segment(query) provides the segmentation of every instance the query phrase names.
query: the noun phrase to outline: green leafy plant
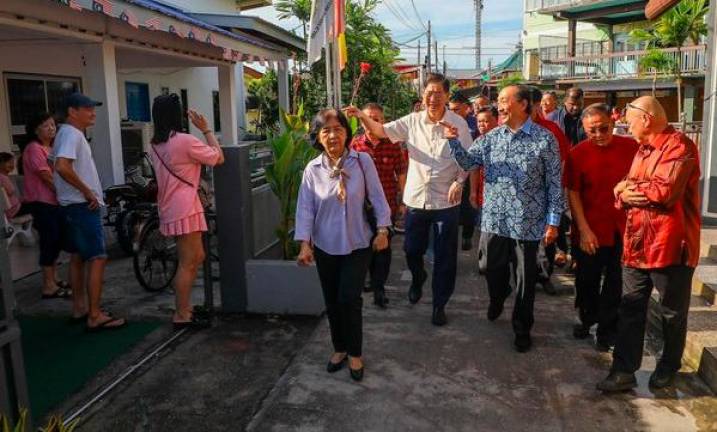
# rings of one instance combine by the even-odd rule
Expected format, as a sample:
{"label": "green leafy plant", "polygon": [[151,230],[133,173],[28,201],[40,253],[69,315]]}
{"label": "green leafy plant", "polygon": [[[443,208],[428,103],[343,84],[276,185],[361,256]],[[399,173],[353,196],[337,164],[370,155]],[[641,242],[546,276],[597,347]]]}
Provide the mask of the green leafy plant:
{"label": "green leafy plant", "polygon": [[678,111],[682,116],[682,48],[689,39],[695,45],[700,43],[701,38],[708,34],[708,28],[705,22],[705,17],[709,11],[709,4],[707,0],[683,0],[657,20],[652,28],[642,29],[636,29],[630,32],[630,38],[635,42],[645,42],[648,49],[673,48],[677,49],[675,64],[673,70],[677,84],[678,96]]}
{"label": "green leafy plant", "polygon": [[[39,432],[73,432],[79,423],[80,419],[77,418],[66,425],[60,415],[54,415],[49,420],[46,426],[39,428]],[[27,424],[27,417],[28,413],[27,409],[22,409],[17,423],[12,428],[9,417],[0,413],[0,432],[26,432]]]}
{"label": "green leafy plant", "polygon": [[293,259],[299,251],[291,236],[294,227],[297,198],[304,168],[310,159],[315,157],[316,153],[309,143],[308,136],[309,125],[303,118],[304,112],[301,104],[295,114],[290,114],[281,110],[282,132],[269,132],[267,143],[271,148],[273,156],[273,162],[266,167],[266,179],[272,191],[279,200],[280,204],[280,222],[275,231],[281,245],[284,259]]}
{"label": "green leafy plant", "polygon": [[76,428],[78,424],[80,419],[78,418],[69,423],[66,426],[60,416],[52,416],[47,424],[44,428],[40,428],[40,432],[73,432]]}
{"label": "green leafy plant", "polygon": [[658,74],[662,73],[671,74],[676,74],[676,63],[672,57],[665,53],[665,52],[655,48],[650,48],[645,56],[640,59],[639,64],[641,73],[647,71],[651,71],[653,79],[652,80],[652,95],[655,96],[656,92],[656,86]]}
{"label": "green leafy plant", "polygon": [[504,77],[499,81],[497,87],[499,92],[500,91],[507,86],[521,84],[525,81],[520,73],[514,73],[514,74]]}
{"label": "green leafy plant", "polygon": [[0,414],[0,424],[2,427],[2,432],[25,432],[27,421],[26,422],[28,411],[24,409],[20,411],[20,416],[17,423],[15,424],[14,429],[11,425],[9,417],[4,415]]}

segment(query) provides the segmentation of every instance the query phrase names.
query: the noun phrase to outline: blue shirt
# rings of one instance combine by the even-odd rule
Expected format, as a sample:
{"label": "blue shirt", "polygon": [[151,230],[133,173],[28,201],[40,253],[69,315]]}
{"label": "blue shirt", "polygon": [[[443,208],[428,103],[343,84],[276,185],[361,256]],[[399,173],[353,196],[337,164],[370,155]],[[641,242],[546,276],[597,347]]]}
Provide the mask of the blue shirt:
{"label": "blue shirt", "polygon": [[453,156],[462,168],[467,170],[482,166],[485,174],[484,199],[481,227],[482,231],[519,240],[541,240],[544,236],[546,224],[558,226],[565,206],[561,182],[561,162],[557,143],[553,135],[547,130],[528,120],[515,134],[505,125],[500,126],[476,140],[467,152],[455,139],[449,141]]}
{"label": "blue shirt", "polygon": [[391,212],[383,191],[374,163],[370,155],[351,150],[343,166],[346,175],[345,182],[347,199],[343,202],[338,199],[339,178],[330,178],[331,170],[322,154],[308,163],[304,171],[297,202],[295,230],[295,241],[311,241],[317,247],[330,255],[348,255],[355,250],[369,247],[373,234],[366,218],[364,204],[366,196],[373,207],[378,227],[391,227]]}

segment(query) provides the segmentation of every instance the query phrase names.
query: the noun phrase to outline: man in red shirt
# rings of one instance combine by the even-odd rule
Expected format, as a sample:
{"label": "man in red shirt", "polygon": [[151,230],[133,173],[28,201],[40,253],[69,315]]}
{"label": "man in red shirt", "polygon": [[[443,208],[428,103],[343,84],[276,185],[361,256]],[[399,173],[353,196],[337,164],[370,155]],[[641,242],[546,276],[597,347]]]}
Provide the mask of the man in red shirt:
{"label": "man in red shirt", "polygon": [[[401,147],[398,143],[394,143],[387,139],[376,139],[368,131],[352,139],[351,148],[356,151],[368,153],[372,157],[378,173],[386,199],[391,209],[392,217],[394,222],[399,212],[399,192],[402,193],[405,185],[407,173],[407,162],[403,155]],[[384,309],[389,300],[385,297],[384,285],[389,275],[391,260],[391,250],[389,241],[389,247],[381,251],[374,251],[372,257],[369,269],[371,288],[374,294],[374,304]],[[363,107],[362,111],[373,120],[382,124],[385,122],[383,108],[377,103],[368,103]]]}
{"label": "man in red shirt", "polygon": [[[550,279],[553,272],[555,263],[564,264],[566,260],[566,254],[568,250],[567,234],[570,224],[570,220],[564,212],[561,219],[557,241],[547,246],[541,243],[538,250],[538,257],[537,259],[539,268],[538,277],[538,283],[546,293],[553,295],[558,294]],[[543,95],[542,91],[538,88],[534,86],[530,86],[533,111],[532,114],[532,121],[542,127],[548,130],[555,138],[558,143],[561,162],[561,166],[564,173],[564,165],[567,157],[570,151],[571,146],[567,137],[556,123],[544,118],[541,103]],[[563,185],[565,185],[565,180],[563,177]]]}
{"label": "man in red shirt", "polygon": [[660,307],[664,344],[663,352],[649,381],[651,388],[663,388],[671,385],[680,366],[685,343],[687,318],[690,300],[692,277],[699,258],[700,215],[699,202],[699,153],[694,143],[683,134],[669,126],[664,109],[655,98],[645,96],[626,106],[626,118],[632,134],[640,144],[626,179],[614,188],[617,207],[627,210],[623,258],[623,295],[619,310],[618,332],[611,371],[608,377],[597,385],[598,389],[605,392],[625,391],[636,386],[634,372],[641,367],[647,311],[652,289],[656,288],[660,295]]}
{"label": "man in red shirt", "polygon": [[630,138],[612,135],[614,123],[611,119],[609,106],[602,104],[593,104],[584,110],[582,117],[583,126],[588,138],[572,148],[566,162],[565,177],[574,228],[572,232],[573,254],[577,262],[575,285],[576,291],[576,305],[581,323],[574,327],[573,334],[576,338],[583,339],[589,337],[591,325],[597,324],[596,349],[607,352],[615,344],[618,312],[622,291],[621,253],[626,214],[614,205],[613,189],[627,175],[638,147],[637,142]]}
{"label": "man in red shirt", "polygon": [[[481,211],[483,203],[484,177],[484,172],[482,166],[470,172],[470,205],[477,210],[476,223],[480,228]],[[498,126],[498,120],[499,114],[497,109],[493,106],[482,106],[476,114],[479,136],[483,136]]]}

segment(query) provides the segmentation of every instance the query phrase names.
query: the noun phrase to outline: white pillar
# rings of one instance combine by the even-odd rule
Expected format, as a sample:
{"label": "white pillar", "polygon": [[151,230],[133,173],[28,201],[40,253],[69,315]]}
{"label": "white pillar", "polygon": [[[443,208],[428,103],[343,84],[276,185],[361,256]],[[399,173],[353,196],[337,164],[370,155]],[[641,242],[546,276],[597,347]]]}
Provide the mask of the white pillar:
{"label": "white pillar", "polygon": [[278,87],[278,97],[279,107],[288,113],[290,109],[289,84],[289,74],[288,59],[277,61],[278,65],[277,71]]}
{"label": "white pillar", "polygon": [[236,88],[237,117],[238,135],[241,140],[247,131],[246,104],[246,95],[247,95],[244,76],[244,68],[243,63],[237,63],[234,69]]}
{"label": "white pillar", "polygon": [[220,108],[220,120],[222,127],[222,135],[221,144],[224,146],[236,146],[239,142],[237,123],[238,118],[237,99],[236,69],[241,68],[239,64],[223,64],[218,67],[219,98]]}
{"label": "white pillar", "polygon": [[[714,43],[707,43],[705,83],[704,92],[703,127],[701,149],[701,170],[704,181],[702,201],[703,205],[702,212],[703,216],[717,217],[717,181],[712,180],[717,174],[717,162],[713,150],[717,144],[717,49]],[[708,21],[709,32],[707,40],[714,41],[717,36],[717,8],[711,7],[709,12]]]}
{"label": "white pillar", "polygon": [[83,92],[88,96],[103,103],[102,107],[97,107],[97,114],[95,126],[91,128],[88,134],[91,139],[91,146],[94,158],[103,187],[125,183],[120,124],[120,117],[117,70],[115,52],[115,44],[110,41],[104,41],[98,44],[84,45],[84,77]]}

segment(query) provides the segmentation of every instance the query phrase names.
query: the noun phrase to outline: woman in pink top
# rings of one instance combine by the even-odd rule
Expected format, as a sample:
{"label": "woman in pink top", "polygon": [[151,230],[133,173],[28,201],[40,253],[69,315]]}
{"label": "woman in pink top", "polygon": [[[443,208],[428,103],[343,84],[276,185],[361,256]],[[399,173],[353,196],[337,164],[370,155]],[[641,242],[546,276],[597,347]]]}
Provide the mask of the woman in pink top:
{"label": "woman in pink top", "polygon": [[202,165],[214,166],[223,163],[224,159],[223,153],[205,117],[192,110],[188,112],[190,120],[195,127],[200,130],[207,140],[207,145],[192,135],[178,132],[182,129],[182,107],[179,97],[175,94],[155,97],[152,109],[154,132],[151,155],[157,178],[160,231],[166,236],[176,236],[179,261],[179,266],[175,278],[176,308],[173,320],[175,328],[190,326],[195,323],[190,302],[191,289],[199,268],[205,258],[202,241],[202,234],[207,228],[204,211],[197,192]]}
{"label": "woman in pink top", "polygon": [[68,283],[56,279],[56,264],[60,253],[64,246],[63,235],[63,219],[56,196],[53,180],[53,169],[47,160],[56,132],[55,121],[50,113],[41,113],[29,121],[26,126],[26,131],[28,142],[23,152],[22,160],[24,179],[24,201],[33,216],[33,225],[38,232],[40,252],[39,257],[39,264],[43,272],[43,279],[42,298],[68,298],[71,294]]}

